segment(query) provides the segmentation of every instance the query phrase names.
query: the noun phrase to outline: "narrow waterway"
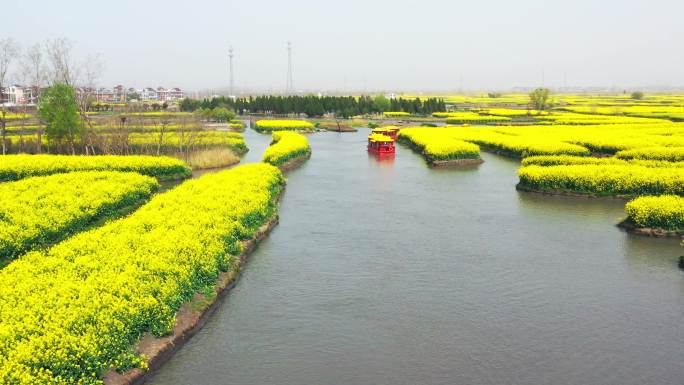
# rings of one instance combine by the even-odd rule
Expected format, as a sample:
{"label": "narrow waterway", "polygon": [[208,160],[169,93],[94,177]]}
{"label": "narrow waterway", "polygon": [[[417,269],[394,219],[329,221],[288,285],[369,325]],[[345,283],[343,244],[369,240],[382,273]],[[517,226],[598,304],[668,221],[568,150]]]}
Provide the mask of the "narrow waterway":
{"label": "narrow waterway", "polygon": [[[462,170],[434,170],[406,147],[399,147],[395,160],[379,161],[365,153],[366,130],[356,133],[322,133],[308,136],[314,153],[308,162],[288,175],[288,184],[280,211],[280,224],[252,255],[240,281],[205,327],[150,380],[151,384],[288,384],[297,385],[320,384],[526,384],[593,385],[682,384],[684,380],[684,274],[676,268],[677,257],[684,252],[678,241],[631,236],[614,227],[623,214],[623,201],[607,199],[591,200],[516,192],[518,162],[484,153],[485,164]],[[250,150],[244,161],[258,161],[270,137],[248,130],[245,135]]]}

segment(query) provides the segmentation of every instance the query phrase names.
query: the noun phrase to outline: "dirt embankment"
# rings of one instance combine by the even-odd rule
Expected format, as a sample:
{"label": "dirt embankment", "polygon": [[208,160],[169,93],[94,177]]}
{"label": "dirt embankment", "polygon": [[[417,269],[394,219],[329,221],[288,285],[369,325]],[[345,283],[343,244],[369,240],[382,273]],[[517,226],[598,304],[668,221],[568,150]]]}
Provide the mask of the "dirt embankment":
{"label": "dirt embankment", "polygon": [[176,323],[171,334],[160,338],[147,334],[143,337],[135,347],[135,351],[144,354],[148,359],[149,370],[134,369],[125,373],[118,373],[113,370],[108,371],[103,379],[106,385],[136,385],[144,383],[150,376],[166,362],[194,335],[203,327],[209,318],[220,305],[222,299],[227,295],[239,276],[240,267],[247,261],[247,257],[278,223],[278,218],[277,214],[258,230],[253,238],[243,242],[243,250],[238,257],[236,268],[220,274],[214,290],[214,296],[208,297],[202,294],[196,294],[191,301],[184,304],[176,314]]}
{"label": "dirt embankment", "polygon": [[279,169],[283,172],[292,170],[297,168],[307,161],[311,157],[311,153],[310,152],[305,155],[300,156],[292,159],[278,166]]}
{"label": "dirt embankment", "polygon": [[337,122],[323,122],[319,124],[319,128],[327,131],[338,132],[354,132],[358,131],[357,129],[349,125],[341,124]]}
{"label": "dirt embankment", "polygon": [[599,198],[618,199],[625,200],[633,198],[633,197],[626,195],[604,195],[593,193],[578,192],[574,191],[557,189],[539,189],[527,186],[521,183],[516,184],[516,189],[519,191],[543,194],[546,195],[550,195],[567,196],[585,198]]}
{"label": "dirt embankment", "polygon": [[640,235],[656,237],[684,237],[684,233],[680,231],[672,230],[667,230],[659,228],[645,228],[636,226],[629,218],[624,220],[616,225],[619,227],[630,233]]}
{"label": "dirt embankment", "polygon": [[436,160],[428,161],[431,166],[437,168],[455,167],[466,166],[478,165],[484,163],[484,160],[480,159],[455,159],[453,160]]}

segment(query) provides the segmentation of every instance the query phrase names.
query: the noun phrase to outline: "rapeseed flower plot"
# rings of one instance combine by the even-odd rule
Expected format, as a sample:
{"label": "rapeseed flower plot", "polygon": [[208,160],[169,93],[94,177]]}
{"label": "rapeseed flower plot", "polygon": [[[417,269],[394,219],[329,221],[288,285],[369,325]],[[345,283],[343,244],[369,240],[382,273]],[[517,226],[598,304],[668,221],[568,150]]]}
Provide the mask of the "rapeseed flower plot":
{"label": "rapeseed flower plot", "polygon": [[661,196],[647,196],[637,198],[627,203],[625,208],[627,213],[628,220],[638,227],[645,228],[654,228],[672,231],[684,231],[684,197],[673,195],[663,195]]}
{"label": "rapeseed flower plot", "polygon": [[533,156],[522,159],[522,166],[536,165],[543,166],[565,165],[582,164],[592,164],[599,165],[603,164],[622,165],[626,166],[633,165],[657,168],[680,168],[684,167],[684,162],[675,162],[651,160],[637,160],[639,159],[627,160],[621,159],[614,157],[586,157],[563,155],[551,155],[549,156]]}
{"label": "rapeseed flower plot", "polygon": [[206,148],[227,147],[239,154],[247,152],[248,149],[245,143],[243,135],[240,133],[228,131],[174,131],[176,132],[154,133],[132,133],[128,134],[128,141],[133,151],[160,147],[162,152],[176,151],[180,148]]}
{"label": "rapeseed flower plot", "polygon": [[255,130],[262,132],[282,131],[286,130],[293,131],[315,131],[315,126],[311,123],[307,121],[299,120],[258,120],[255,124]]}
{"label": "rapeseed flower plot", "polygon": [[77,171],[117,171],[134,172],[155,177],[162,180],[167,179],[177,179],[189,176],[191,172],[190,168],[182,161],[174,158],[147,156],[115,156],[111,155],[91,156],[45,155],[25,155],[0,155],[0,182],[16,180],[32,176],[40,176]]}
{"label": "rapeseed flower plot", "polygon": [[411,114],[407,112],[399,111],[387,111],[382,113],[384,114],[382,115],[389,117],[409,117]]}
{"label": "rapeseed flower plot", "polygon": [[14,182],[0,183],[0,255],[0,259],[13,258],[37,246],[46,245],[64,238],[81,230],[98,218],[109,214],[118,209],[135,204],[148,197],[160,186],[154,178],[134,173],[108,172],[74,172],[41,177],[33,177]]}
{"label": "rapeseed flower plot", "polygon": [[574,164],[570,165],[543,166],[531,165],[520,168],[518,172],[521,186],[538,190],[551,191],[557,190],[588,194],[607,195],[650,195],[673,194],[680,195],[684,194],[684,168],[657,168],[634,165],[602,164]]}
{"label": "rapeseed flower plot", "polygon": [[423,154],[427,161],[468,159],[480,159],[480,149],[477,145],[455,138],[450,130],[426,128],[407,128],[400,131],[399,136],[399,140],[410,145]]}
{"label": "rapeseed flower plot", "polygon": [[654,147],[642,147],[629,150],[620,151],[616,155],[617,158],[624,159],[656,160],[675,162],[684,161],[684,147],[667,147],[658,146]]}
{"label": "rapeseed flower plot", "polygon": [[276,131],[272,133],[273,142],[264,152],[262,160],[267,163],[271,164],[275,166],[279,166],[293,159],[301,157],[307,157],[312,153],[307,139],[304,135],[294,132],[280,131]]}
{"label": "rapeseed flower plot", "polygon": [[258,228],[276,215],[277,199],[285,183],[282,173],[275,167],[265,164],[250,164],[185,182],[172,190],[156,196],[130,216],[74,236],[45,251],[29,252],[0,271],[0,384],[102,384],[101,376],[111,368],[126,369],[145,366],[144,358],[135,354],[131,347],[146,332],[160,336],[172,331],[177,310],[196,293],[212,289],[220,272],[234,269],[242,241],[253,237]]}

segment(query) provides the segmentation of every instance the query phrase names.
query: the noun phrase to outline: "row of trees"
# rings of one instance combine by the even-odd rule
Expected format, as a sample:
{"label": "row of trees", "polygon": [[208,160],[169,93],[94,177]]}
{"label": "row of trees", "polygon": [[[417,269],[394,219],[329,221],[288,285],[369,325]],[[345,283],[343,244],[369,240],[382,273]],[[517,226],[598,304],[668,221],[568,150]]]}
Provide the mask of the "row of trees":
{"label": "row of trees", "polygon": [[181,111],[194,111],[201,108],[206,109],[213,109],[217,107],[224,107],[242,114],[251,113],[294,114],[305,114],[311,117],[317,117],[326,114],[332,114],[345,118],[358,115],[365,115],[393,111],[401,111],[413,114],[427,114],[446,111],[446,106],[443,99],[435,98],[430,98],[423,100],[417,98],[413,99],[394,98],[389,99],[382,95],[373,97],[369,96],[354,97],[350,96],[276,96],[269,95],[262,96],[239,98],[215,97],[210,99],[198,100],[187,98],[181,101],[180,106]]}

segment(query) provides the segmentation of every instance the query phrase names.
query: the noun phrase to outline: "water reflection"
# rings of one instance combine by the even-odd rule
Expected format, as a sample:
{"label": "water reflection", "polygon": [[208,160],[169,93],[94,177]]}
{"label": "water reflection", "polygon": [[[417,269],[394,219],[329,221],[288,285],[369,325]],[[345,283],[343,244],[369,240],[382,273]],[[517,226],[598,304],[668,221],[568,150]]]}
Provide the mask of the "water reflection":
{"label": "water reflection", "polygon": [[368,152],[369,166],[373,166],[377,165],[384,166],[393,166],[395,162],[395,154],[375,154]]}

